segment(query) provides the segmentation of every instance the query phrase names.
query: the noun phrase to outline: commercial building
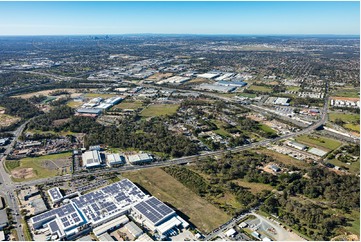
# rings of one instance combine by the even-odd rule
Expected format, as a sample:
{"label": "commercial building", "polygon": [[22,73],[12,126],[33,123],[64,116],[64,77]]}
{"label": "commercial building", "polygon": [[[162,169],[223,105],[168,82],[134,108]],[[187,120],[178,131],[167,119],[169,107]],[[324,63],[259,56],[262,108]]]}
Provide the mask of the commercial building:
{"label": "commercial building", "polygon": [[301,150],[306,150],[307,148],[307,146],[297,142],[293,141],[290,141],[286,143],[288,146]]}
{"label": "commercial building", "polygon": [[104,103],[115,105],[122,101],[124,99],[120,97],[111,97],[113,98],[109,98],[104,101]]}
{"label": "commercial building", "polygon": [[106,157],[107,162],[108,166],[114,166],[121,165],[125,163],[125,157],[120,155],[121,154],[108,154]]}
{"label": "commercial building", "polygon": [[[149,196],[144,194],[136,185],[127,179],[121,181],[110,185],[76,198],[71,199],[69,204],[64,205],[60,207],[35,216],[30,219],[30,223],[35,230],[46,228],[49,228],[49,232],[56,239],[70,238],[80,233],[80,226],[87,224],[94,228],[100,225],[105,224],[97,233],[102,230],[105,230],[107,226],[117,226],[113,224],[121,223],[122,216],[128,212],[133,204],[135,204],[143,200]],[[106,223],[116,218],[120,218],[109,225]]]}
{"label": "commercial building", "polygon": [[308,152],[317,156],[321,157],[327,154],[328,152],[325,151],[317,148],[310,148],[312,149],[308,150]]}
{"label": "commercial building", "polygon": [[135,241],[154,241],[148,234],[144,233],[138,237]]}
{"label": "commercial building", "polygon": [[173,76],[173,77],[168,78],[164,80],[157,82],[157,84],[171,84],[178,85],[186,82],[190,80],[190,78],[188,77],[177,76]]}
{"label": "commercial building", "polygon": [[98,236],[107,232],[111,230],[113,230],[120,227],[120,226],[125,224],[129,222],[129,220],[127,216],[125,215],[120,216],[120,217],[110,221],[97,227],[93,229],[93,233],[97,236]]}
{"label": "commercial building", "polygon": [[50,198],[53,203],[55,203],[59,202],[63,199],[63,195],[61,193],[59,188],[57,187],[56,187],[49,189],[48,192]]}
{"label": "commercial building", "polygon": [[96,115],[96,116],[101,114],[102,110],[103,109],[93,108],[80,108],[75,111],[79,114],[87,114]]}
{"label": "commercial building", "polygon": [[198,74],[197,77],[201,78],[212,79],[217,77],[221,75],[219,73],[207,72],[209,73]]}
{"label": "commercial building", "polygon": [[235,230],[232,228],[230,229],[224,234],[228,237],[235,237],[233,236],[237,233],[236,230]]}
{"label": "commercial building", "polygon": [[100,166],[102,161],[100,155],[99,151],[95,150],[91,150],[93,151],[87,151],[82,154],[82,156],[83,166],[87,168],[92,168]]}
{"label": "commercial building", "polygon": [[78,236],[84,234],[83,229],[91,228],[96,236],[101,236],[125,223],[128,231],[136,237],[140,236],[144,232],[132,222],[128,223],[129,219],[124,215],[131,213],[135,219],[153,231],[155,231],[162,235],[166,235],[170,231],[176,227],[180,226],[185,228],[190,225],[177,215],[174,210],[154,197],[145,194],[133,183],[129,179],[124,179],[120,181],[78,197],[70,199],[69,203],[60,207],[35,216],[29,220],[30,224],[34,230],[49,230],[52,240],[73,240]]}
{"label": "commercial building", "polygon": [[183,223],[184,220],[179,217],[175,212],[175,211],[165,204],[154,197],[151,197],[139,203],[132,207],[132,214],[140,223],[144,225],[148,228],[153,231],[157,231],[161,235],[167,235],[167,232],[171,230],[176,227],[187,227],[190,225],[187,223]]}
{"label": "commercial building", "polygon": [[105,233],[99,236],[98,237],[99,241],[115,241],[117,240],[113,239],[112,235],[111,237],[109,233]]}
{"label": "commercial building", "polygon": [[288,98],[278,97],[274,102],[275,105],[289,106],[289,103],[290,99]]}
{"label": "commercial building", "polygon": [[148,163],[153,161],[153,157],[150,155],[145,153],[141,153],[139,154],[131,155],[127,156],[127,159],[130,164],[139,164]]}
{"label": "commercial building", "polygon": [[243,80],[240,80],[226,81],[223,80],[221,81],[216,82],[217,85],[226,86],[239,87],[243,87],[247,85],[247,83],[242,81]]}
{"label": "commercial building", "polygon": [[133,221],[130,222],[125,225],[125,227],[131,235],[135,238],[136,238],[143,234],[143,230],[136,225]]}
{"label": "commercial building", "polygon": [[229,92],[233,91],[237,88],[233,86],[227,86],[211,84],[203,83],[198,86],[198,89],[203,90],[211,91],[222,92],[226,93]]}

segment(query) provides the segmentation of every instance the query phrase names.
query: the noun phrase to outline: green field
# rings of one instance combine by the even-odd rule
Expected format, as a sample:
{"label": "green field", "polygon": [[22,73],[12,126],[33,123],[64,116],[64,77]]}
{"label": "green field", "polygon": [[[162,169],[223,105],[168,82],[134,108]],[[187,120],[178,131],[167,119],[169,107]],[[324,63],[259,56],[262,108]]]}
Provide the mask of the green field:
{"label": "green field", "polygon": [[360,132],[360,125],[358,124],[354,124],[348,123],[350,124],[344,124],[343,127],[345,127],[345,128],[353,131]]}
{"label": "green field", "polygon": [[302,88],[301,87],[293,86],[290,86],[286,87],[286,90],[289,91],[298,91]]}
{"label": "green field", "polygon": [[190,218],[187,220],[194,224],[199,229],[204,232],[209,232],[229,220],[231,217],[204,199],[200,197],[168,174],[159,168],[153,168],[151,169],[144,169],[140,171],[128,172],[121,174],[125,177],[128,178],[148,191],[154,196],[158,198],[162,201],[170,204]]}
{"label": "green field", "polygon": [[336,140],[328,138],[322,136],[314,135],[303,135],[296,138],[296,141],[312,147],[328,149],[326,150],[330,151],[328,150],[333,150],[339,147],[342,143]]}
{"label": "green field", "polygon": [[238,96],[251,98],[255,98],[257,95],[256,94],[246,93],[241,93],[237,94]]}
{"label": "green field", "polygon": [[360,93],[358,88],[354,88],[352,87],[350,88],[344,88],[340,89],[333,93],[332,92],[332,96],[343,97],[357,98],[360,97],[359,94]]}
{"label": "green field", "polygon": [[143,103],[140,101],[124,101],[114,106],[112,109],[137,109],[142,107]]}
{"label": "green field", "polygon": [[82,102],[70,101],[66,103],[68,104],[67,105],[72,108],[77,108],[81,106],[82,104]]}
{"label": "green field", "polygon": [[272,92],[272,88],[265,86],[252,85],[247,89],[249,90],[256,91],[254,92],[268,93]]}
{"label": "green field", "polygon": [[104,99],[105,98],[110,98],[118,95],[114,94],[106,94],[90,93],[86,93],[84,96],[88,98],[95,98],[100,97]]}
{"label": "green field", "polygon": [[356,122],[360,123],[360,115],[358,114],[341,113],[335,112],[331,112],[330,114],[329,112],[329,117],[330,121],[334,122],[336,119],[340,119],[345,122],[347,123]]}
{"label": "green field", "polygon": [[263,124],[260,124],[259,126],[262,131],[263,129],[263,131],[268,133],[277,134],[277,132],[273,129],[267,125]]}
{"label": "green field", "polygon": [[140,115],[144,117],[161,116],[166,115],[170,115],[175,114],[179,107],[179,104],[151,104],[140,113]]}
{"label": "green field", "polygon": [[274,189],[271,185],[267,184],[258,183],[245,181],[244,179],[237,179],[239,180],[234,180],[232,181],[241,186],[249,189],[249,191],[255,195],[258,193],[262,192],[264,190],[272,191]]}
{"label": "green field", "polygon": [[345,124],[343,124],[343,127],[350,130],[358,132],[360,132],[360,118],[359,114],[346,113],[332,112],[330,113],[329,114],[329,119],[331,122],[335,122],[338,119],[342,120]]}
{"label": "green field", "polygon": [[[30,180],[43,178],[52,177],[58,175],[59,169],[55,165],[58,161],[66,159],[72,156],[72,152],[65,152],[67,153],[62,153],[31,158],[27,157],[19,160],[5,160],[5,166],[12,175],[13,180],[18,182],[26,180]],[[33,168],[33,175],[28,178],[19,178],[13,177],[14,173],[18,172],[26,168]],[[53,165],[54,169],[46,168],[47,164]],[[52,162],[55,162],[54,166]],[[59,167],[63,165],[59,165]]]}
{"label": "green field", "polygon": [[326,161],[336,166],[343,167],[345,167],[349,169],[348,171],[352,173],[358,174],[360,171],[360,161],[355,162],[351,162],[351,165],[347,165],[347,164],[342,162],[337,159],[334,159]]}

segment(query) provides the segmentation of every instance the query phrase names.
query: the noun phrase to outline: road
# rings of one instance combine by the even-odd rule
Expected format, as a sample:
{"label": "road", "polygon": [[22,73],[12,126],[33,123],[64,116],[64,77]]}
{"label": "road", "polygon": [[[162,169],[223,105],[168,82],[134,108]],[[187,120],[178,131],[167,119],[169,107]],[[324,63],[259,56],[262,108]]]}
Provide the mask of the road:
{"label": "road", "polygon": [[17,197],[15,191],[15,185],[6,171],[4,167],[5,163],[6,156],[11,152],[15,144],[19,137],[22,133],[27,124],[30,120],[27,121],[20,126],[13,132],[14,136],[13,140],[8,146],[1,159],[0,172],[0,193],[5,199],[8,206],[13,212],[13,219],[14,217],[16,222],[15,227],[19,240],[24,241],[25,239],[24,234],[21,227],[21,218],[19,206]]}

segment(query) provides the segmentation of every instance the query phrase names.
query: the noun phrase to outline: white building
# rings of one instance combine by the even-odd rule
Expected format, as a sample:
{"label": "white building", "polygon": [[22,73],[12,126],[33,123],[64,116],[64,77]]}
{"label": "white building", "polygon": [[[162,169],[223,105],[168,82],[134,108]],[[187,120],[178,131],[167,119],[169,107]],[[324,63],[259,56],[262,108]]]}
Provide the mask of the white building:
{"label": "white building", "polygon": [[108,166],[113,166],[120,165],[125,163],[125,158],[119,154],[115,153],[116,154],[108,154],[107,157],[106,156]]}
{"label": "white building", "polygon": [[48,190],[48,192],[49,196],[53,203],[56,203],[62,200],[63,199],[63,195],[61,193],[59,188],[57,187],[55,187]]}
{"label": "white building", "polygon": [[141,154],[129,155],[127,158],[129,163],[131,164],[135,164],[148,163],[152,161],[153,161],[153,157],[148,154],[144,153],[139,153]]}
{"label": "white building", "polygon": [[100,155],[99,151],[95,150],[91,150],[93,151],[87,151],[82,154],[82,156],[83,166],[87,168],[91,168],[95,167],[100,166],[102,161]]}

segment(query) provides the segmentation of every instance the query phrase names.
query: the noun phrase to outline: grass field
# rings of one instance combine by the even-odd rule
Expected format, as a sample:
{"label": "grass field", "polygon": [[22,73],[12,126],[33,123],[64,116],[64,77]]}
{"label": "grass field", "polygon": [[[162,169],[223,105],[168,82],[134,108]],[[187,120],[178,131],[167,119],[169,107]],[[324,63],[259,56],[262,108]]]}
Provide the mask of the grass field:
{"label": "grass field", "polygon": [[81,106],[82,104],[82,102],[70,101],[66,103],[68,104],[67,105],[72,108],[77,108]]}
{"label": "grass field", "polygon": [[143,103],[140,101],[124,101],[114,106],[113,109],[119,108],[120,109],[137,109],[142,107]]}
{"label": "grass field", "polygon": [[344,121],[345,122],[358,122],[360,121],[360,117],[359,114],[350,114],[335,112],[331,112],[330,114],[329,112],[329,117],[330,121],[334,122],[336,119],[340,119]]}
{"label": "grass field", "polygon": [[230,219],[230,217],[218,208],[208,202],[194,193],[168,174],[159,168],[154,168],[145,170],[123,173],[122,175],[143,187],[153,195],[162,201],[170,204],[187,216],[189,217],[189,221],[202,231],[205,232],[209,232]]}
{"label": "grass field", "polygon": [[252,85],[247,89],[249,90],[256,91],[254,92],[268,93],[272,92],[272,88],[265,86]]}
{"label": "grass field", "polygon": [[338,90],[334,93],[332,93],[332,96],[342,97],[346,97],[357,98],[359,97],[359,89],[357,88],[350,87],[352,88],[343,88]]}
{"label": "grass field", "polygon": [[171,115],[175,113],[179,107],[179,105],[177,104],[152,104],[142,111],[140,115],[144,117],[160,116],[167,115]]}
{"label": "grass field", "polygon": [[349,170],[348,171],[352,173],[358,174],[360,171],[360,161],[355,162],[351,162],[351,165],[347,165],[347,164],[342,162],[337,159],[334,159],[326,161],[336,166],[349,168]]}
{"label": "grass field", "polygon": [[45,168],[42,164],[43,162],[48,161],[53,161],[56,165],[57,161],[57,160],[64,159],[71,157],[72,152],[65,152],[67,153],[62,153],[58,154],[48,155],[37,157],[31,158],[27,157],[22,159],[18,161],[8,160],[5,161],[5,165],[9,172],[13,173],[14,172],[18,171],[25,168],[32,168],[33,170],[33,176],[30,178],[23,178],[25,179],[11,177],[13,180],[18,182],[26,180],[28,180],[44,178],[56,176],[58,173],[58,169],[51,169]]}
{"label": "grass field", "polygon": [[350,123],[348,124],[344,124],[343,127],[345,127],[345,128],[353,131],[360,132],[360,125],[358,124],[354,124]]}
{"label": "grass field", "polygon": [[259,125],[260,129],[261,129],[266,132],[268,133],[277,134],[277,132],[273,129],[267,125],[263,124],[261,124]]}
{"label": "grass field", "polygon": [[308,163],[295,159],[287,155],[282,154],[266,149],[259,149],[256,151],[272,157],[278,162],[282,163],[289,166],[294,166],[300,168],[300,169],[305,168],[310,166]]}
{"label": "grass field", "polygon": [[301,87],[293,86],[290,86],[286,87],[286,90],[289,91],[298,91],[302,88]]}
{"label": "grass field", "polygon": [[86,93],[84,96],[88,98],[95,98],[100,97],[104,99],[105,98],[110,98],[118,95],[112,94],[104,94],[90,93]]}
{"label": "grass field", "polygon": [[236,95],[243,97],[253,98],[257,96],[256,94],[244,93],[240,93]]}
{"label": "grass field", "polygon": [[320,136],[316,135],[303,135],[296,138],[296,141],[302,143],[306,145],[311,146],[318,148],[323,148],[329,150],[333,150],[339,147],[342,143],[336,140]]}
{"label": "grass field", "polygon": [[272,191],[274,188],[270,185],[269,184],[255,183],[248,182],[242,179],[232,181],[239,185],[246,188],[249,188],[249,191],[254,194],[260,193],[261,191],[266,190]]}
{"label": "grass field", "polygon": [[353,131],[360,132],[360,118],[359,114],[346,113],[332,112],[330,113],[329,114],[329,119],[331,122],[335,122],[337,118],[338,119],[342,120],[345,124],[342,126],[345,128]]}

